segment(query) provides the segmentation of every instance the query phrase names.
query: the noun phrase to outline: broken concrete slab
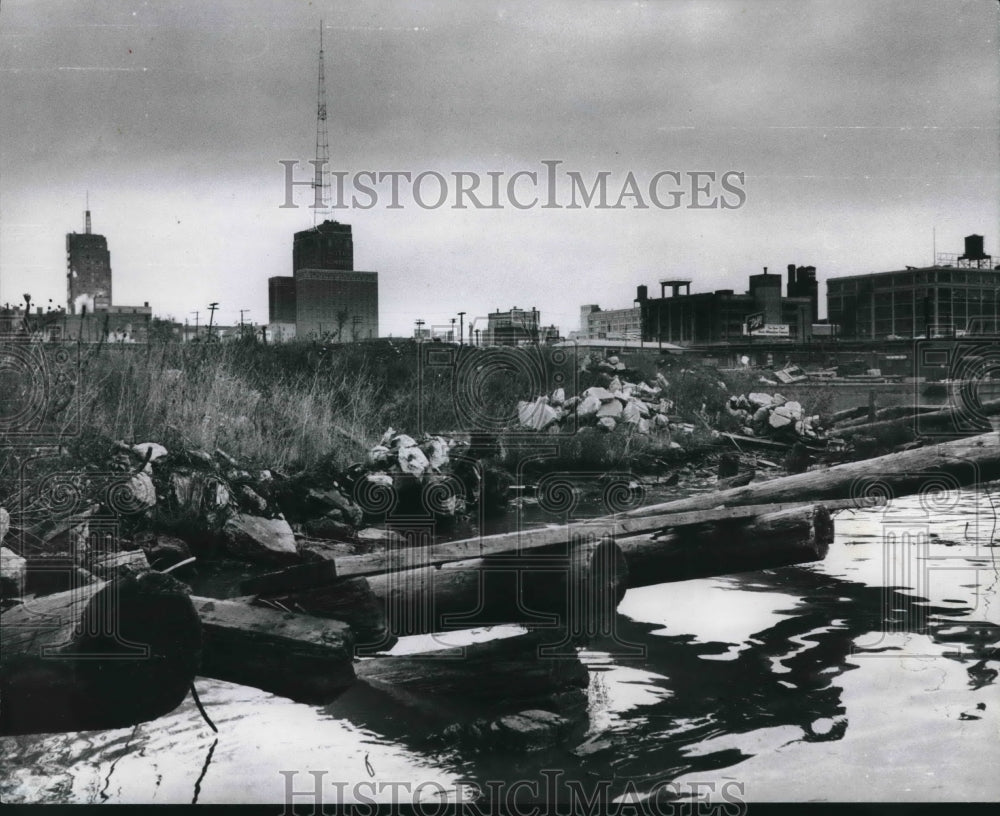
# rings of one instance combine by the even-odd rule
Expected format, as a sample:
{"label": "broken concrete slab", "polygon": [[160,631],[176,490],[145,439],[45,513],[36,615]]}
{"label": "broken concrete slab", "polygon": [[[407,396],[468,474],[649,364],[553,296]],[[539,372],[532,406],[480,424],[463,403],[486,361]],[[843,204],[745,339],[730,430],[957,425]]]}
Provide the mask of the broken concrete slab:
{"label": "broken concrete slab", "polygon": [[252,560],[283,561],[294,560],[298,554],[293,531],[288,522],[283,519],[267,519],[242,513],[235,513],[227,519],[222,530],[225,547],[231,554]]}

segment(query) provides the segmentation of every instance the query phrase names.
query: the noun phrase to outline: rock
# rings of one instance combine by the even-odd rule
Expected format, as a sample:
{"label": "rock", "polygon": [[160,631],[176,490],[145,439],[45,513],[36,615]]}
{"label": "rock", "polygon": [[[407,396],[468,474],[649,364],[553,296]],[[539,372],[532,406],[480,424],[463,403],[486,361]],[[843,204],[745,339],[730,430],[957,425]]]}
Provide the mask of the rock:
{"label": "rock", "polygon": [[627,423],[631,425],[638,425],[641,419],[642,419],[641,410],[637,401],[629,401],[624,407],[622,411],[622,419]]}
{"label": "rock", "polygon": [[612,379],[607,389],[613,394],[621,393],[623,387],[621,381],[618,376],[612,377]]}
{"label": "rock", "polygon": [[784,405],[788,400],[780,394],[776,393],[771,396],[772,406],[777,406]]}
{"label": "rock", "polygon": [[607,358],[607,363],[613,366],[617,366],[620,362],[619,356],[612,356]]}
{"label": "rock", "polygon": [[534,709],[503,717],[491,724],[490,728],[508,749],[524,751],[535,751],[556,746],[570,725],[569,720],[552,712]]}
{"label": "rock", "polygon": [[605,416],[598,419],[597,423],[597,427],[604,431],[610,432],[615,430],[616,424],[615,419],[609,416]]}
{"label": "rock", "polygon": [[128,514],[142,511],[154,507],[156,503],[156,490],[151,476],[146,471],[141,471],[129,477],[125,484],[127,488],[127,494],[113,493],[109,501],[110,508],[114,511]]}
{"label": "rock", "polygon": [[731,477],[735,475],[739,472],[740,463],[739,459],[735,454],[726,452],[721,456],[718,463],[716,475],[720,479]]}
{"label": "rock", "polygon": [[162,571],[176,564],[191,558],[191,552],[186,542],[181,539],[165,535],[158,534],[142,541],[140,545],[145,553],[150,566],[154,569]]}
{"label": "rock", "polygon": [[651,429],[650,421],[645,418],[641,418],[638,423],[636,427],[637,432],[644,435],[648,435],[650,433]]}
{"label": "rock", "polygon": [[402,472],[408,474],[419,477],[428,469],[429,463],[422,450],[414,445],[412,446],[400,448],[398,454],[398,462]]}
{"label": "rock", "polygon": [[316,538],[344,542],[352,542],[356,533],[354,527],[330,517],[307,520],[302,526],[302,530],[306,535]]}
{"label": "rock", "polygon": [[769,414],[768,423],[771,428],[778,429],[788,426],[794,421],[791,418],[779,412],[780,408]]}
{"label": "rock", "polygon": [[168,451],[163,445],[153,442],[146,442],[133,445],[131,449],[136,455],[145,460],[148,451],[152,451],[149,454],[149,462],[154,462],[168,455]]}
{"label": "rock", "polygon": [[614,399],[610,401],[602,404],[596,413],[597,419],[606,418],[616,419],[622,416],[623,410],[623,406],[619,400]]}
{"label": "rock", "polygon": [[570,411],[576,407],[577,405],[581,403],[581,398],[576,396],[569,398],[565,400],[562,406],[565,411]]}
{"label": "rock", "polygon": [[756,409],[772,406],[773,401],[771,395],[761,392],[755,392],[747,395],[747,398],[750,404]]}
{"label": "rock", "polygon": [[539,397],[534,403],[528,403],[522,401],[518,403],[518,417],[521,425],[532,430],[541,432],[558,420],[558,413],[549,405],[547,397]]}
{"label": "rock", "polygon": [[311,507],[316,508],[316,512],[326,516],[334,517],[332,511],[339,511],[341,518],[346,521],[357,526],[361,524],[363,513],[362,509],[349,497],[342,492],[337,487],[323,490],[314,488],[307,489],[306,497]]}
{"label": "rock", "polygon": [[564,388],[559,387],[555,389],[550,399],[550,403],[555,406],[559,406],[564,404],[566,400]]}
{"label": "rock", "polygon": [[417,447],[417,443],[411,436],[404,434],[399,434],[391,439],[390,447],[394,449],[401,448],[408,448]]}
{"label": "rock", "polygon": [[449,458],[448,443],[441,437],[432,437],[421,445],[421,449],[425,455],[431,468],[439,469],[447,465]]}
{"label": "rock", "polygon": [[27,560],[7,547],[0,547],[0,598],[21,597],[24,593],[24,588],[27,575]]}
{"label": "rock", "polygon": [[390,426],[385,432],[381,438],[379,444],[381,446],[388,447],[390,444],[395,434],[395,430]]}
{"label": "rock", "polygon": [[576,407],[576,414],[579,419],[586,419],[596,416],[602,404],[598,397],[591,395],[585,397]]}
{"label": "rock", "polygon": [[226,550],[236,556],[254,560],[272,561],[277,560],[294,560],[298,553],[293,532],[288,522],[283,519],[267,519],[242,513],[235,513],[227,519],[222,529]]}
{"label": "rock", "polygon": [[661,372],[658,372],[656,376],[656,382],[659,388],[666,391],[669,387],[669,383]]}
{"label": "rock", "polygon": [[653,426],[655,429],[662,430],[668,428],[669,424],[669,418],[665,414],[659,413],[653,416],[652,421]]}
{"label": "rock", "polygon": [[601,402],[606,402],[615,398],[615,395],[605,388],[598,386],[594,386],[585,390],[582,395],[584,399],[592,397],[596,398]]}
{"label": "rock", "polygon": [[389,468],[394,460],[393,454],[390,449],[383,445],[377,445],[370,449],[368,453],[368,464],[376,468]]}
{"label": "rock", "polygon": [[247,484],[243,484],[236,488],[236,498],[242,508],[257,515],[261,515],[267,512],[267,502]]}

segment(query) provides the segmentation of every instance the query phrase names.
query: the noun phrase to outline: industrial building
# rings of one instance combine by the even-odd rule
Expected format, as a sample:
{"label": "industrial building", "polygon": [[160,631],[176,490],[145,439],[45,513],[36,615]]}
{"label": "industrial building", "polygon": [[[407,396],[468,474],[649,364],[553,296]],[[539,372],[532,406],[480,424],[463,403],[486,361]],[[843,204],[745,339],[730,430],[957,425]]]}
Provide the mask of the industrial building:
{"label": "industrial building", "polygon": [[301,269],[311,269],[352,271],[354,267],[353,238],[351,225],[327,220],[313,228],[295,233],[293,241],[293,273]]}
{"label": "industrial building", "polygon": [[378,338],[378,273],[365,271],[343,271],[307,268],[296,270],[294,275],[295,295],[295,330],[297,336],[325,338],[341,342]]}
{"label": "industrial building", "polygon": [[788,267],[789,279],[787,295],[782,296],[782,275],[771,273],[764,267],[763,273],[750,275],[748,292],[739,294],[729,288],[711,292],[690,294],[691,279],[667,278],[660,280],[661,294],[660,298],[649,298],[647,286],[638,286],[636,300],[639,305],[643,341],[671,343],[683,346],[721,344],[746,341],[754,337],[801,342],[810,340],[818,306],[815,267],[798,267],[791,263]]}
{"label": "industrial building", "polygon": [[353,270],[353,242],[351,226],[334,221],[325,221],[313,228],[295,233],[293,241],[293,275],[268,278],[268,336],[278,342],[299,337],[327,338],[341,343],[378,337],[378,272]]}
{"label": "industrial building", "polygon": [[827,309],[830,322],[839,325],[839,336],[843,339],[878,340],[882,339],[952,337],[970,333],[998,333],[1000,329],[1000,267],[993,265],[991,256],[985,253],[983,236],[973,234],[965,238],[965,251],[963,255],[938,254],[933,266],[838,277],[827,281]]}
{"label": "industrial building", "polygon": [[514,346],[533,343],[549,342],[559,339],[559,329],[553,325],[545,327],[540,325],[540,312],[533,307],[529,310],[520,309],[516,306],[505,312],[497,311],[487,315],[487,326],[483,340],[485,345],[501,345]]}
{"label": "industrial building", "polygon": [[579,339],[639,340],[641,333],[641,309],[636,306],[630,308],[603,310],[596,304],[581,305],[581,317],[580,330],[574,336]]}

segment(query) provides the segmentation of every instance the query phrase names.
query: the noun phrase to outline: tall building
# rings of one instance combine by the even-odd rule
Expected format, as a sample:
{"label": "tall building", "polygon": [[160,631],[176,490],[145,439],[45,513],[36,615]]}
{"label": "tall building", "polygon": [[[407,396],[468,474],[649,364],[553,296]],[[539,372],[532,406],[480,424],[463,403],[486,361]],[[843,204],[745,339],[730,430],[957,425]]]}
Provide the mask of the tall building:
{"label": "tall building", "polygon": [[602,310],[597,304],[581,306],[581,327],[578,337],[585,339],[639,340],[641,331],[641,309],[636,306],[630,308]]}
{"label": "tall building", "polygon": [[992,265],[992,258],[983,252],[983,236],[971,235],[965,238],[966,251],[962,256],[939,254],[933,266],[838,277],[827,281],[827,307],[829,322],[840,325],[839,336],[845,339],[872,339],[956,336],[961,333],[997,333],[1000,328],[1000,268]]}
{"label": "tall building", "polygon": [[325,338],[340,342],[348,342],[378,337],[378,273],[367,271],[345,271],[322,269],[303,268],[295,270],[295,336]]}
{"label": "tall building", "polygon": [[816,278],[816,268],[812,266],[804,267],[797,267],[793,264],[788,264],[787,269],[788,273],[787,294],[788,298],[796,298],[809,297],[811,305],[811,322],[815,323],[819,319],[818,306],[818,284]]}
{"label": "tall building", "polygon": [[86,311],[92,313],[97,309],[106,309],[112,304],[112,280],[109,250],[105,236],[91,233],[91,214],[88,208],[85,214],[85,233],[79,234],[74,232],[66,235],[67,267],[67,308],[70,314],[80,314],[86,306]]}
{"label": "tall building", "polygon": [[293,245],[293,273],[303,269],[350,271],[354,269],[353,239],[351,225],[327,220],[313,228],[295,233]]}
{"label": "tall building", "polygon": [[296,301],[295,278],[291,276],[277,276],[268,278],[268,293],[269,323],[294,324],[296,319]]}

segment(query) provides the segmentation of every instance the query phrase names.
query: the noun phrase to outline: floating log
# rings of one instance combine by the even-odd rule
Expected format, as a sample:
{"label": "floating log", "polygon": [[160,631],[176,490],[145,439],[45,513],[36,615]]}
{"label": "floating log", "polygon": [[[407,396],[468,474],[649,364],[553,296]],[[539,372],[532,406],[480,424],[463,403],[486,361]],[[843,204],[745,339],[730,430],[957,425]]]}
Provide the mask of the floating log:
{"label": "floating log", "polygon": [[631,588],[669,582],[781,567],[824,559],[833,538],[834,528],[829,510],[821,505],[780,510],[751,518],[726,519],[700,524],[672,527],[660,533],[620,538],[617,542],[628,564],[627,586]]}
{"label": "floating log", "polygon": [[148,721],[172,711],[185,698],[198,667],[201,644],[201,626],[185,587],[170,576],[146,572],[33,599],[0,614],[0,735],[117,728]]}
{"label": "floating log", "polygon": [[341,621],[349,625],[357,644],[378,644],[381,649],[391,648],[397,641],[387,622],[385,601],[374,594],[367,580],[361,577],[334,580],[324,585],[292,592],[266,593],[250,600],[254,606],[261,606]]}
{"label": "floating log", "polygon": [[421,708],[423,695],[428,696],[430,705],[438,707],[443,703],[453,710],[464,710],[478,717],[490,716],[535,707],[547,708],[567,713],[584,703],[583,689],[589,684],[589,673],[574,651],[554,657],[546,652],[546,638],[542,633],[532,632],[517,636],[419,654],[368,658],[358,661],[356,668],[359,680],[406,704]]}
{"label": "floating log", "polygon": [[623,512],[622,516],[629,519],[721,507],[767,503],[811,502],[826,503],[830,500],[854,499],[857,506],[866,506],[875,496],[896,497],[917,493],[929,483],[928,476],[948,475],[948,481],[957,488],[1000,478],[1000,434],[988,433],[902,452],[893,453],[863,461],[846,463],[825,469],[787,476],[734,489],[697,495]]}
{"label": "floating log", "polygon": [[197,597],[192,599],[204,631],[204,643],[200,675],[254,687],[301,702],[319,704],[331,702],[354,682],[353,639],[349,626],[342,622],[250,605],[236,601]]}
{"label": "floating log", "polygon": [[610,537],[589,537],[568,542],[564,539],[560,545],[539,549],[525,555],[514,554],[446,563],[439,568],[425,567],[391,572],[367,578],[370,588],[383,605],[389,630],[396,636],[472,628],[487,625],[519,623],[560,630],[556,638],[580,643],[601,632],[606,632],[624,593],[627,567],[620,551]]}
{"label": "floating log", "polygon": [[983,428],[975,428],[976,420],[984,416],[994,416],[1000,414],[1000,400],[990,400],[982,403],[973,410],[971,406],[967,408],[955,408],[951,406],[917,415],[914,411],[900,417],[855,425],[838,431],[837,435],[847,440],[860,436],[873,436],[880,439],[898,439],[902,433],[910,438],[921,434],[932,433],[967,436],[982,432]]}

